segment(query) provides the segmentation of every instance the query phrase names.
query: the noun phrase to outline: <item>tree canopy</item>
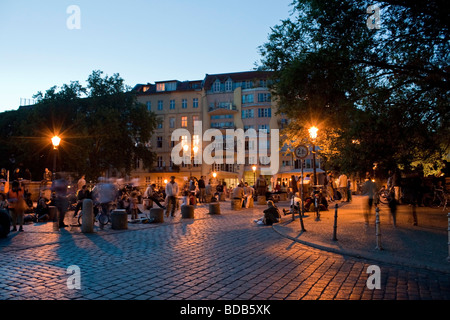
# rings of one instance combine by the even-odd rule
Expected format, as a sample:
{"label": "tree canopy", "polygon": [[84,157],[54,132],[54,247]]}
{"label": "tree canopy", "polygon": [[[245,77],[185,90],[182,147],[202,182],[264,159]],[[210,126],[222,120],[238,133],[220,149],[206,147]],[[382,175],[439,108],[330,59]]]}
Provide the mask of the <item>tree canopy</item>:
{"label": "tree canopy", "polygon": [[[330,167],[350,172],[364,172],[377,163],[382,170],[399,166],[408,167],[418,162],[426,163],[436,167],[450,150],[449,65],[449,8],[443,0],[396,0],[378,1],[375,10],[371,1],[295,0],[292,4],[291,16],[273,28],[267,42],[260,47],[262,68],[274,71],[273,93],[279,100],[279,112],[287,113],[292,121],[286,133],[289,140],[298,141],[306,139],[308,126],[315,125],[319,127],[318,143],[322,146],[321,152]],[[378,19],[379,28],[375,28],[372,19]]]}
{"label": "tree canopy", "polygon": [[[62,139],[58,152],[57,170],[85,174],[94,180],[109,170],[115,170],[118,175],[129,174],[138,159],[142,161],[145,167],[151,168],[156,155],[146,146],[157,124],[156,116],[147,110],[145,105],[138,103],[135,94],[124,84],[124,80],[118,74],[102,77],[103,72],[96,70],[88,77],[86,88],[76,81],[59,87],[53,86],[44,93],[38,92],[34,97],[39,101],[35,105],[20,108],[16,111],[5,112],[0,119],[0,135],[3,154],[12,154],[15,159],[14,167],[20,164],[32,171],[39,181],[45,166],[52,170],[53,152],[50,139],[53,135],[59,135]],[[6,156],[2,161],[2,167],[14,169]]]}

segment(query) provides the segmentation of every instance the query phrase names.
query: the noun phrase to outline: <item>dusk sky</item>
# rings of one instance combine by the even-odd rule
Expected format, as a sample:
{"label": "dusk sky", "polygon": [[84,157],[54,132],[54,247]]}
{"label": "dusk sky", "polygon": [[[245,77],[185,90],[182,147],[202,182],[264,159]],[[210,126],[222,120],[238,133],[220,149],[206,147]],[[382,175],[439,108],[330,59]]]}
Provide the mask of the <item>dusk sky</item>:
{"label": "dusk sky", "polygon": [[[83,85],[93,70],[102,70],[108,77],[118,72],[128,85],[166,80],[202,80],[206,73],[212,74],[252,70],[260,59],[258,47],[266,42],[271,28],[289,16],[292,0],[230,0],[226,1],[208,0],[182,0],[162,1],[150,0],[112,1],[62,1],[0,0],[0,11],[0,112],[17,109],[22,99],[30,99],[39,91],[44,92],[51,87],[78,81]],[[80,15],[68,9],[72,4],[78,6]],[[76,24],[78,20],[80,29]]]}

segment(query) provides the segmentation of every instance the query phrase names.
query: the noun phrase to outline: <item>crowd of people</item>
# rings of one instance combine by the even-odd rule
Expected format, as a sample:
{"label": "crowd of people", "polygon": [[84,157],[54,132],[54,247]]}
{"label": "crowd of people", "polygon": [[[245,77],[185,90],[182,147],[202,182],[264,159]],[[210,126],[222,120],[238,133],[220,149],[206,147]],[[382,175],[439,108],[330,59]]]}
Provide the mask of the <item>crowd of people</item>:
{"label": "crowd of people", "polygon": [[[35,210],[26,186],[26,179],[13,180],[7,193],[0,191],[0,222],[4,223],[8,219],[12,226],[11,231],[23,231],[26,211],[34,208],[34,222],[47,221],[51,218],[49,214],[49,206],[55,206],[59,213],[59,228],[66,228],[64,221],[67,211],[74,210],[74,218],[79,214],[85,199],[92,199],[95,211],[101,210],[108,211],[112,208],[125,209],[130,214],[132,219],[138,219],[139,204],[143,204],[145,209],[150,209],[154,204],[166,211],[164,215],[173,217],[180,206],[216,202],[229,198],[238,202],[238,207],[249,208],[250,204],[260,196],[264,196],[269,206],[261,219],[257,219],[257,223],[270,224],[277,221],[276,206],[277,195],[285,192],[290,202],[291,209],[299,213],[301,205],[304,211],[327,210],[330,203],[337,201],[350,202],[355,188],[350,186],[350,180],[345,173],[336,174],[329,171],[321,180],[321,185],[315,185],[308,173],[304,177],[292,175],[288,186],[282,187],[278,184],[269,192],[269,184],[263,176],[259,176],[252,186],[242,181],[234,187],[229,187],[223,182],[213,183],[211,179],[191,177],[179,185],[174,175],[164,186],[158,186],[154,183],[148,185],[144,188],[131,184],[122,184],[117,180],[108,180],[100,178],[98,184],[87,184],[84,174],[77,182],[75,195],[69,194],[69,182],[58,174],[54,175],[46,168],[43,177],[47,190],[40,190],[40,195]],[[445,189],[445,179],[425,179],[419,172],[402,178],[399,170],[390,171],[385,188],[387,192],[388,204],[395,222],[396,205],[403,203],[425,206],[430,200],[430,192]],[[373,207],[379,203],[380,187],[375,181],[373,176],[368,173],[357,190],[368,197],[364,216],[368,217]],[[3,236],[11,230],[0,227],[0,236]],[[2,168],[0,175],[0,179],[7,175]]]}

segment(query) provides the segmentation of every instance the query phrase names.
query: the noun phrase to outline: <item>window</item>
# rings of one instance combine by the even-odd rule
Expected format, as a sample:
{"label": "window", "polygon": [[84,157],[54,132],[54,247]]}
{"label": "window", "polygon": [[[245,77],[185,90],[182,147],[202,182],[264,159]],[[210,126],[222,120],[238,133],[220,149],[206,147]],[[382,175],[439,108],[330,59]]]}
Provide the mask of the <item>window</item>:
{"label": "window", "polygon": [[157,109],[159,110],[163,110],[163,100],[158,100],[158,105]]}
{"label": "window", "polygon": [[163,118],[158,118],[157,127],[157,129],[162,129],[163,127]]}
{"label": "window", "polygon": [[150,111],[151,111],[151,101],[147,101],[146,106],[147,104],[147,110]]}
{"label": "window", "polygon": [[158,136],[157,138],[157,142],[156,144],[157,148],[162,148],[162,142],[163,138],[162,136]]}
{"label": "window", "polygon": [[162,168],[164,164],[163,158],[162,156],[158,156],[157,159],[157,167]]}
{"label": "window", "polygon": [[250,94],[246,95],[243,95],[242,98],[242,103],[252,103],[254,102],[253,95],[254,94]]}
{"label": "window", "polygon": [[249,118],[253,118],[254,116],[254,109],[246,109],[242,110],[242,118],[244,119]]}
{"label": "window", "polygon": [[228,79],[225,83],[225,91],[229,92],[232,91],[232,86],[233,84],[231,79]]}
{"label": "window", "polygon": [[198,108],[198,98],[193,98],[193,108]]}
{"label": "window", "polygon": [[198,115],[194,115],[193,114],[192,119],[194,125],[196,121],[199,121],[199,116]]}
{"label": "window", "polygon": [[213,92],[220,92],[220,86],[221,84],[219,80],[216,80],[213,85]]}
{"label": "window", "polygon": [[171,128],[175,128],[175,117],[170,117],[169,120],[169,127]]}
{"label": "window", "polygon": [[182,109],[186,109],[187,107],[187,99],[182,99]]}
{"label": "window", "polygon": [[270,93],[258,93],[258,102],[269,102],[271,101],[271,97]]}
{"label": "window", "polygon": [[169,108],[170,110],[174,110],[175,108],[175,100],[170,100]]}
{"label": "window", "polygon": [[260,87],[267,87],[267,83],[266,80],[260,80]]}
{"label": "window", "polygon": [[245,87],[243,88],[248,89],[249,89],[253,87],[253,85],[252,81],[245,81]]}
{"label": "window", "polygon": [[266,131],[266,133],[269,133],[269,126],[267,125],[258,125],[258,131],[261,130]]}
{"label": "window", "polygon": [[182,116],[181,119],[181,127],[187,127],[187,123],[188,121],[187,116]]}
{"label": "window", "polygon": [[156,89],[156,91],[165,91],[165,84],[163,83],[158,83]]}
{"label": "window", "polygon": [[258,117],[271,117],[271,108],[259,108],[258,111]]}

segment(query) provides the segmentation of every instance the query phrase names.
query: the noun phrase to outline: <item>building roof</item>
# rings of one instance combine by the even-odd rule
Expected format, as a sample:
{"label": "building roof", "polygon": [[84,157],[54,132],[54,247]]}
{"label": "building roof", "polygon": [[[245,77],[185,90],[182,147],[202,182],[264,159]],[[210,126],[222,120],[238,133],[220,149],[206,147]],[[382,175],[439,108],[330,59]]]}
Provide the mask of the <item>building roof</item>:
{"label": "building roof", "polygon": [[269,71],[247,71],[245,72],[224,73],[222,74],[206,74],[205,78],[203,81],[203,86],[205,90],[209,90],[214,82],[218,79],[220,82],[224,82],[230,78],[233,82],[238,82],[247,80],[262,79],[266,79],[270,78],[273,72]]}
{"label": "building roof", "polygon": [[[230,79],[234,82],[248,81],[258,79],[269,79],[274,72],[268,71],[245,71],[243,72],[238,72],[218,74],[206,74],[204,80],[182,81],[175,80],[159,81],[155,81],[155,84],[137,84],[132,90],[136,92],[142,94],[150,94],[159,93],[156,90],[156,85],[162,83],[170,83],[177,82],[177,87],[175,91],[181,91],[198,90],[202,88],[209,90],[214,82],[218,79],[220,82],[224,82],[229,79]],[[166,90],[161,92],[167,92]]]}

